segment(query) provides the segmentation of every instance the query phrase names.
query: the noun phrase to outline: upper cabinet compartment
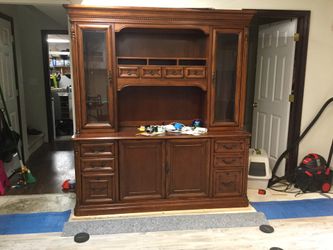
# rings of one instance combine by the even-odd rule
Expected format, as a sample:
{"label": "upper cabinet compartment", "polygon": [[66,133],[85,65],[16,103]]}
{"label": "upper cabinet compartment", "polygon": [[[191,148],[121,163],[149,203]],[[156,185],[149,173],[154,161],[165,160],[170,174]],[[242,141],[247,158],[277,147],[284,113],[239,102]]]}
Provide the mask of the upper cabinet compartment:
{"label": "upper cabinet compartment", "polygon": [[114,127],[113,106],[113,96],[111,84],[112,82],[110,70],[111,66],[110,34],[111,34],[109,25],[79,25],[78,29],[80,33],[80,48],[79,57],[83,57],[80,61],[80,69],[81,89],[80,102],[82,113],[81,121],[82,121],[82,129],[103,128],[110,129]]}
{"label": "upper cabinet compartment", "polygon": [[197,29],[178,29],[134,28],[125,28],[116,33],[116,43],[117,81],[117,91],[128,86],[195,86],[207,91],[207,81],[208,35],[201,30]]}
{"label": "upper cabinet compartment", "polygon": [[215,29],[213,35],[213,49],[212,82],[212,97],[211,101],[212,105],[211,126],[218,126],[222,125],[226,126],[237,126],[239,121],[240,105],[240,89],[241,81],[242,41],[241,41],[243,33],[241,30],[231,30]]}

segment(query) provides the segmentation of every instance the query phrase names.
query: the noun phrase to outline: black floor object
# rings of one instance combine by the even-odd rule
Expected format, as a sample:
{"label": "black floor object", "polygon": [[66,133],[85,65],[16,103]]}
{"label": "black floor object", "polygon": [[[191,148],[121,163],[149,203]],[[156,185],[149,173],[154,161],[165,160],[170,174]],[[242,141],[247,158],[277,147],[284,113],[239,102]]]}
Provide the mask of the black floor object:
{"label": "black floor object", "polygon": [[262,232],[267,233],[272,233],[274,232],[274,228],[272,226],[265,224],[262,225],[261,224],[259,228]]}
{"label": "black floor object", "polygon": [[77,233],[74,237],[74,241],[78,243],[82,243],[88,241],[90,237],[90,235],[88,233],[84,232],[79,232],[81,233]]}

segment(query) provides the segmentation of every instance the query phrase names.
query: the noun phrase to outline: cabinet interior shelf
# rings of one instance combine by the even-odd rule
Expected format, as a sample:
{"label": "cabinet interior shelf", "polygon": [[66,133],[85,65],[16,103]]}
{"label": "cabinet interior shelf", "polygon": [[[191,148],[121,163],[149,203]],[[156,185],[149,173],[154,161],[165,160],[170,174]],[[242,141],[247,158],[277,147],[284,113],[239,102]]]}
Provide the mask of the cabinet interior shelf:
{"label": "cabinet interior shelf", "polygon": [[168,65],[181,66],[206,66],[207,60],[206,58],[172,58],[152,57],[147,58],[139,57],[118,57],[117,60],[118,65],[159,65],[164,66]]}

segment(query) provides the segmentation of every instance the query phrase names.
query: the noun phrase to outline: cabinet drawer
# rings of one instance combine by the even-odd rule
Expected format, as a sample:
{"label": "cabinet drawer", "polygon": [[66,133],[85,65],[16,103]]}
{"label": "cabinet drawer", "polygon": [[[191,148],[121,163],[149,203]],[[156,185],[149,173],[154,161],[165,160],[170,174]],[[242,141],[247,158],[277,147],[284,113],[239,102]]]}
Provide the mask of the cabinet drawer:
{"label": "cabinet drawer", "polygon": [[141,70],[141,77],[144,78],[161,78],[162,73],[161,68],[162,67],[142,67]]}
{"label": "cabinet drawer", "polygon": [[114,156],[115,152],[115,150],[114,143],[82,143],[81,146],[81,156],[85,157],[98,156]]}
{"label": "cabinet drawer", "polygon": [[206,72],[204,67],[186,67],[185,70],[185,78],[205,78],[206,76]]}
{"label": "cabinet drawer", "polygon": [[243,166],[244,162],[244,159],[242,155],[221,155],[218,154],[214,155],[214,167],[220,167],[237,166]]}
{"label": "cabinet drawer", "polygon": [[238,196],[242,195],[243,189],[243,177],[244,171],[240,168],[234,168],[236,169],[224,170],[215,170],[213,173],[213,197],[234,196]]}
{"label": "cabinet drawer", "polygon": [[114,165],[115,167],[114,159],[112,158],[105,158],[93,159],[89,159],[85,158],[87,159],[81,159],[81,167],[82,171],[100,171],[98,170],[107,171],[114,171]]}
{"label": "cabinet drawer", "polygon": [[244,151],[245,147],[245,145],[243,141],[232,141],[216,140],[214,144],[214,151],[217,152],[239,152]]}
{"label": "cabinet drawer", "polygon": [[99,173],[95,174],[90,174],[82,173],[82,203],[88,204],[105,203],[110,203],[114,202],[115,197],[114,176],[113,174],[103,174]]}
{"label": "cabinet drawer", "polygon": [[139,71],[138,67],[119,67],[118,70],[118,76],[124,78],[138,78],[139,76]]}
{"label": "cabinet drawer", "polygon": [[183,78],[184,74],[184,72],[182,67],[164,67],[163,70],[163,76],[166,78]]}

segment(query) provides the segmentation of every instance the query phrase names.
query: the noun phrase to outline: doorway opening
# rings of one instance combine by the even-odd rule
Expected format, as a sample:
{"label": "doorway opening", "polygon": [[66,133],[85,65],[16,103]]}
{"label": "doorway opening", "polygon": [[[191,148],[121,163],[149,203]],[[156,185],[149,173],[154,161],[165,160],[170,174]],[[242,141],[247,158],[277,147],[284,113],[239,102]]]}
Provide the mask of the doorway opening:
{"label": "doorway opening", "polygon": [[70,57],[70,39],[67,31],[51,31],[43,30],[42,33],[43,58],[44,66],[45,88],[45,92],[47,107],[48,137],[49,142],[51,143],[55,141],[69,141],[73,133],[73,123],[72,100],[72,85]]}
{"label": "doorway opening", "polygon": [[[252,140],[251,147],[261,147],[269,154],[271,169],[273,167],[277,159],[285,149],[290,148],[299,136],[300,131],[305,73],[310,15],[310,11],[258,10],[249,30],[248,70],[247,83],[247,101],[245,122],[245,126],[252,134]],[[288,181],[292,181],[294,176],[294,171],[298,163],[298,145],[290,151],[283,163],[279,167],[278,176],[286,176]],[[285,127],[283,127],[280,120],[280,115],[275,114],[275,109],[279,109],[279,103],[274,99],[280,99],[284,108],[281,114],[284,118]],[[276,51],[280,47],[285,47],[288,43],[289,51],[280,50]],[[258,102],[258,98],[260,101],[267,99],[271,102]],[[257,111],[259,104],[262,113]],[[280,61],[278,54],[282,55]],[[289,64],[287,69],[287,60],[289,60]],[[279,41],[279,36],[283,41]],[[279,42],[284,44],[280,46]],[[272,46],[268,45],[272,42]],[[288,82],[288,86],[284,85]],[[276,98],[278,92],[279,97]]]}

